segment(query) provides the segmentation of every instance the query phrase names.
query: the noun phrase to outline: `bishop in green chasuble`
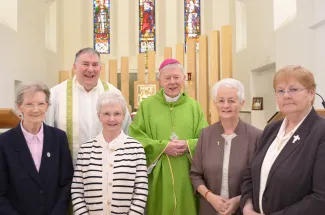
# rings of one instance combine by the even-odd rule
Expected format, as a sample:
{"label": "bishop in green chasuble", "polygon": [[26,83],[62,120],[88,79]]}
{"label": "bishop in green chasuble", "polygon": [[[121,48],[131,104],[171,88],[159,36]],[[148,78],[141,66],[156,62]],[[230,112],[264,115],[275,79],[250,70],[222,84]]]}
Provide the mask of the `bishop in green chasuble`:
{"label": "bishop in green chasuble", "polygon": [[[180,93],[185,79],[184,72],[177,60],[171,59],[167,59],[161,64],[159,81],[163,88],[156,95],[152,96],[141,102],[140,107],[134,119],[129,128],[129,134],[143,144],[146,154],[148,168],[149,192],[147,203],[147,215],[197,215],[197,209],[194,191],[189,177],[189,173],[191,166],[192,156],[194,152],[201,129],[209,126],[198,102],[190,97],[185,93]],[[185,147],[183,152],[179,153],[175,152],[176,146],[171,150],[174,140],[183,142]],[[184,147],[180,143],[180,148]],[[168,66],[164,65],[167,61]]]}

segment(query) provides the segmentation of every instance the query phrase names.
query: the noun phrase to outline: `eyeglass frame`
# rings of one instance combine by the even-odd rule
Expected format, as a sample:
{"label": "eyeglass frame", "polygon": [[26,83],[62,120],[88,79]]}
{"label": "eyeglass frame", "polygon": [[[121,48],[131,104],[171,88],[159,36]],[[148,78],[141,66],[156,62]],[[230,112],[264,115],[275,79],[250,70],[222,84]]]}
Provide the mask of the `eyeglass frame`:
{"label": "eyeglass frame", "polygon": [[[279,97],[282,97],[286,94],[284,93],[288,93],[288,95],[293,96],[291,95],[296,95],[297,93],[303,91],[301,90],[305,90],[308,88],[290,88],[287,90],[283,89],[278,89],[274,90],[275,95]],[[283,92],[279,92],[279,90],[280,90]]]}

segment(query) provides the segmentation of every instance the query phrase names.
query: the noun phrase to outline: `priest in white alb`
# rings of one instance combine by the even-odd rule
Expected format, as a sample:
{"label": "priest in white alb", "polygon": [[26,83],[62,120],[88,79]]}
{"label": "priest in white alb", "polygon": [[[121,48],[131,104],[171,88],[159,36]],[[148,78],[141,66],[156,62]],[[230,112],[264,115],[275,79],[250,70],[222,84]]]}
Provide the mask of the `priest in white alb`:
{"label": "priest in white alb", "polygon": [[[102,126],[98,119],[96,108],[96,102],[101,93],[110,90],[120,92],[117,88],[105,81],[99,79],[101,70],[100,55],[94,48],[84,48],[76,52],[75,61],[73,65],[75,76],[55,86],[51,90],[50,106],[47,113],[46,122],[47,124],[61,129],[66,131],[74,163],[76,160],[80,144],[98,135],[102,131]],[[128,127],[131,122],[131,118],[129,113],[127,110],[122,126],[123,131],[128,135]]]}

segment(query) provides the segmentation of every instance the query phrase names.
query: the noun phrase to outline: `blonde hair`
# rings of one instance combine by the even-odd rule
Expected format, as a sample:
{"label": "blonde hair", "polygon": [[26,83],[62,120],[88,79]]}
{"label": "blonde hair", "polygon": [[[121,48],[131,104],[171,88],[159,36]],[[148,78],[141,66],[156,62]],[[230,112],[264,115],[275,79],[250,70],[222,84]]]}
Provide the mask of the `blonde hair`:
{"label": "blonde hair", "polygon": [[[299,65],[289,65],[280,69],[275,75],[273,81],[273,87],[275,91],[277,85],[281,82],[287,82],[290,78],[294,78],[302,85],[308,90],[314,90],[315,92],[316,86],[316,85],[313,73],[311,72],[307,69]],[[314,98],[312,101],[312,106],[314,102]]]}

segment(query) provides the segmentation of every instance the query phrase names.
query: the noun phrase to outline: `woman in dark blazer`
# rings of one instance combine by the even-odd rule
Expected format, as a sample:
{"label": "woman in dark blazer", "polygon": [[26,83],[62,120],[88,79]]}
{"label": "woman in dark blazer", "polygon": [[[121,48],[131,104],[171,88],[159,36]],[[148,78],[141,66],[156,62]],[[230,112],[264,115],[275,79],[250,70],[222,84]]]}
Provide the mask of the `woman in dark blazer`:
{"label": "woman in dark blazer", "polygon": [[195,152],[190,173],[194,189],[200,193],[200,215],[214,215],[218,213],[222,215],[241,214],[239,207],[241,193],[240,186],[244,170],[250,163],[259,138],[262,132],[258,129],[240,120],[239,115],[239,111],[244,103],[244,86],[238,80],[232,79],[223,79],[215,84],[212,91],[213,97],[220,120],[220,121],[202,130]]}
{"label": "woman in dark blazer", "polygon": [[284,120],[274,122],[268,125],[265,129],[259,142],[259,146],[252,162],[251,168],[247,169],[242,184],[242,194],[241,205],[244,215],[254,215],[258,214],[275,215],[325,215],[325,119],[319,116],[312,106],[314,101],[316,84],[312,73],[300,66],[288,66],[279,70],[274,77],[273,86],[275,91],[276,99],[280,112],[286,116]]}
{"label": "woman in dark blazer", "polygon": [[66,215],[67,213],[69,204],[71,183],[73,175],[73,166],[66,135],[63,131],[46,125],[43,122],[49,103],[50,90],[45,86],[37,84],[23,86],[17,94],[16,105],[24,117],[17,127],[10,130],[0,135],[0,215]]}

